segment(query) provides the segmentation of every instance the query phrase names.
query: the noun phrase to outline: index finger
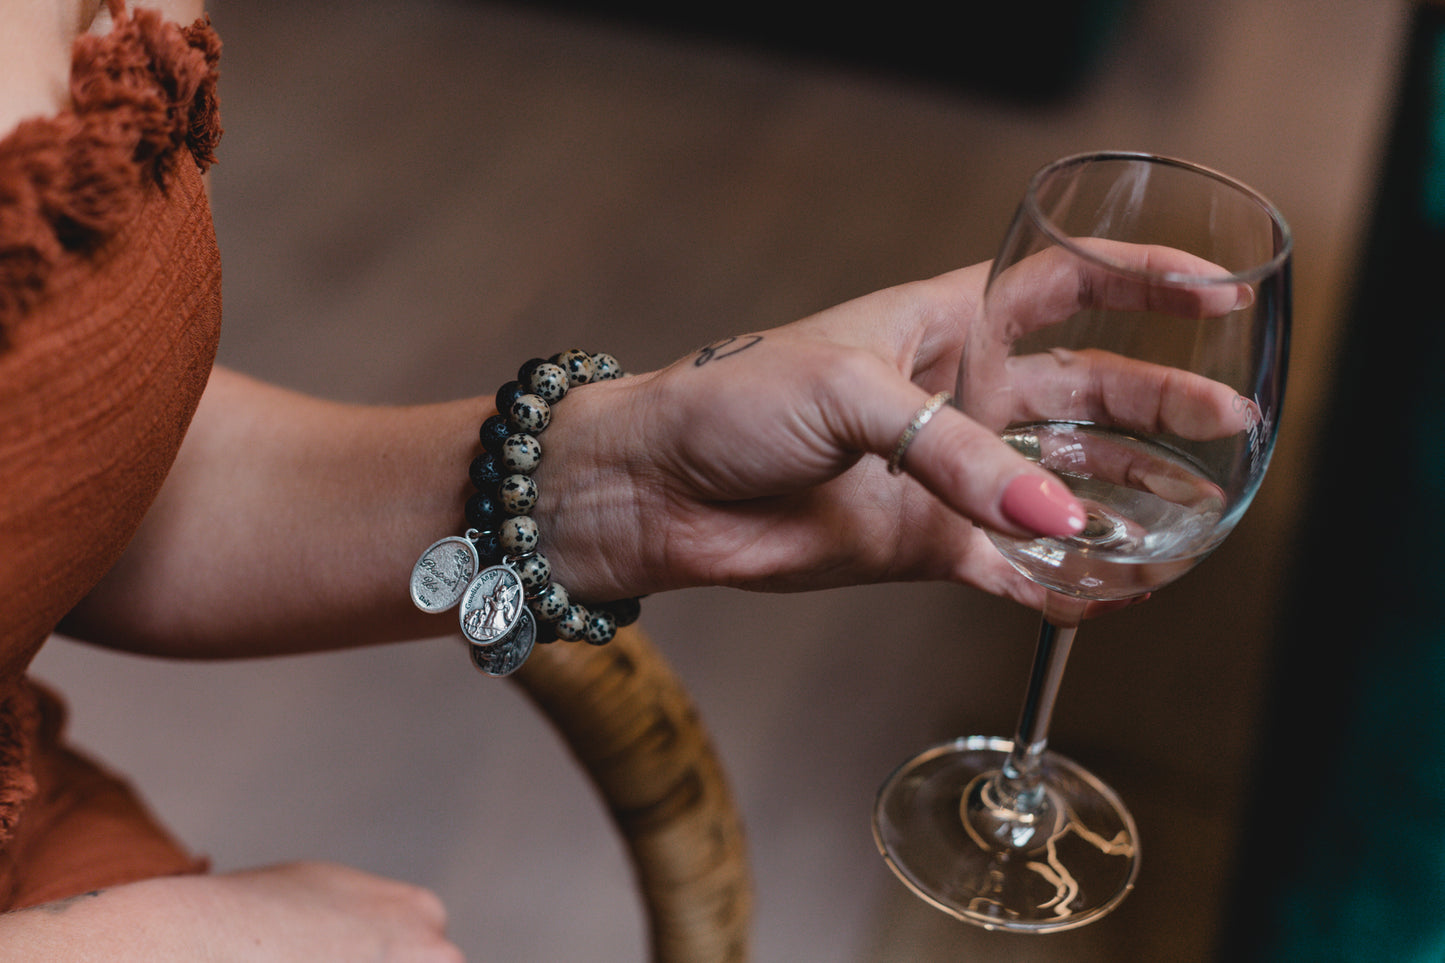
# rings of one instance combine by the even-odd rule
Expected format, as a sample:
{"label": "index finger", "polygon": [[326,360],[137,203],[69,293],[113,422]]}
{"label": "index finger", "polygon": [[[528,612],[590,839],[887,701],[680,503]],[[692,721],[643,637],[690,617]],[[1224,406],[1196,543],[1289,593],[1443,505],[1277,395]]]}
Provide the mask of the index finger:
{"label": "index finger", "polygon": [[1178,368],[1136,360],[1096,349],[1074,351],[1058,348],[1041,353],[1006,359],[1005,364],[1018,410],[1012,413],[1012,421],[1087,420],[1150,433],[1167,433],[1192,441],[1214,440],[1247,431],[1259,421],[1258,407],[1224,383]]}
{"label": "index finger", "polygon": [[1065,320],[1083,308],[1156,311],[1183,318],[1196,319],[1222,316],[1253,303],[1253,290],[1223,268],[1204,259],[1175,248],[1090,238],[1075,240],[1075,245],[1098,258],[1090,260],[1062,247],[1051,247],[1025,258],[990,278],[988,296],[990,314],[1009,318],[1009,332],[1014,337]]}

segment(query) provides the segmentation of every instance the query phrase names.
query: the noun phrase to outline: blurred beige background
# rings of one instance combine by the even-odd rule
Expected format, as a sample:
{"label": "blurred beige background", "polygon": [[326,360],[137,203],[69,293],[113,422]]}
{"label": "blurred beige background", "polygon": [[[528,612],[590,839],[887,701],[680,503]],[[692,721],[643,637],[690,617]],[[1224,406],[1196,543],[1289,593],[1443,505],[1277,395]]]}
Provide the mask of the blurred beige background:
{"label": "blurred beige background", "polygon": [[[1298,240],[1295,360],[1277,464],[1253,510],[1222,551],[1150,603],[1086,629],[1055,719],[1054,746],[1091,766],[1125,795],[1140,822],[1145,860],[1137,891],[1110,920],[1080,932],[1037,939],[978,933],[914,902],[875,855],[868,824],[876,785],[914,750],[961,733],[1010,733],[1031,651],[1032,614],[949,586],[882,586],[796,598],[697,590],[649,600],[644,622],[692,688],[731,772],[750,834],[758,896],[755,959],[769,961],[1207,960],[1225,892],[1277,590],[1290,563],[1289,542],[1391,94],[1409,4],[1401,0],[1140,0],[1090,80],[1061,102],[1022,107],[976,92],[688,36],[484,2],[355,0],[344,9],[311,0],[219,0],[213,14],[226,42],[222,91],[226,135],[212,185],[226,268],[224,362],[291,385],[347,399],[406,402],[491,391],[524,358],[578,344],[613,351],[634,371],[663,364],[716,336],[781,323],[860,293],[989,257],[1030,171],[1056,156],[1094,148],[1156,149],[1222,168],[1272,196],[1293,224]],[[475,961],[641,960],[642,922],[623,854],[592,794],[544,723],[510,686],[476,675],[455,642],[435,641],[346,654],[220,665],[176,665],[102,653],[61,640],[42,653],[35,671],[70,694],[77,739],[134,777],[163,818],[222,869],[298,857],[335,859],[433,886],[449,901],[456,937]],[[957,56],[991,40],[962,27]]]}

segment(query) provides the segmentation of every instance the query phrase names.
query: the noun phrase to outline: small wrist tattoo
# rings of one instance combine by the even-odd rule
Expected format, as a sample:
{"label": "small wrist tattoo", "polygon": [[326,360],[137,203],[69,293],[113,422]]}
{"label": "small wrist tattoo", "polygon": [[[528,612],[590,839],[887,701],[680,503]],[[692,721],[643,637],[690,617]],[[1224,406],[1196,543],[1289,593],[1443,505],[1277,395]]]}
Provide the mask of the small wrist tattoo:
{"label": "small wrist tattoo", "polygon": [[697,368],[712,362],[735,355],[752,347],[764,340],[764,335],[754,334],[743,336],[733,336],[712,343],[700,349],[693,363]]}

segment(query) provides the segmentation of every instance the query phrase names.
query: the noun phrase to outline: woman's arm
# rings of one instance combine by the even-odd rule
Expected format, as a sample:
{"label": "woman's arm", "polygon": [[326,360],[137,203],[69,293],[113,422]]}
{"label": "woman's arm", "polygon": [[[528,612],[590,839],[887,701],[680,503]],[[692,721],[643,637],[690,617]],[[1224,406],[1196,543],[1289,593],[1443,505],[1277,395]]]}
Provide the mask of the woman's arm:
{"label": "woman's arm", "polygon": [[315,399],[218,368],[214,372],[170,476],[122,560],[60,627],[66,634],[118,648],[174,657],[236,657],[343,647],[444,633],[452,627],[447,620],[424,616],[411,606],[405,585],[417,555],[431,540],[458,532],[478,425],[491,410],[489,402],[466,401],[430,406],[387,408],[341,404]]}
{"label": "woman's arm", "polygon": [[[865,298],[753,338],[747,352],[685,358],[665,370],[577,388],[560,401],[544,436],[536,516],[556,580],[576,598],[599,601],[700,584],[791,590],[891,579],[952,578],[1037,603],[1038,592],[995,554],[970,519],[1020,531],[1016,480],[1036,489],[1051,478],[956,412],[944,412],[911,448],[907,466],[925,484],[884,471],[884,461],[914,411],[952,375],[957,340],[983,275],[975,270]],[[495,409],[489,399],[392,409],[318,401],[220,368],[214,373],[168,481],[122,560],[60,627],[65,633],[109,646],[175,657],[235,657],[331,648],[457,632],[454,617],[424,616],[412,607],[406,585],[417,556],[429,543],[462,530],[468,466],[479,449],[477,428]]]}
{"label": "woman's arm", "polygon": [[[575,388],[558,403],[543,440],[535,516],[555,578],[575,598],[597,602],[706,583],[778,592],[892,580],[949,579],[1041,606],[1043,590],[1024,579],[994,551],[982,528],[1023,536],[1071,534],[1083,525],[1083,511],[1064,484],[955,409],[943,408],[914,440],[897,476],[884,467],[906,425],[931,394],[952,388],[964,334],[976,316],[987,267],[981,265],[859,298],[807,319],[701,351],[659,371]],[[119,564],[61,627],[68,633],[114,646],[174,656],[220,657],[323,649],[457,632],[454,617],[420,615],[411,605],[406,585],[418,554],[436,539],[460,533],[480,424],[495,410],[490,399],[391,409],[323,402],[217,369],[163,492]],[[1207,438],[1243,429],[1233,391],[1148,368],[1089,361],[1046,365],[1020,381],[1020,418],[1034,396],[1072,397],[1097,408],[1168,420],[1181,405],[1205,420],[1188,428]],[[1029,289],[1042,325],[1068,316],[1082,303],[1130,303],[1142,293],[1125,285],[1103,287],[1041,259]],[[1180,296],[1171,312],[1211,315],[1230,310],[1235,293],[1209,290]]]}
{"label": "woman's arm", "polygon": [[222,875],[162,877],[86,894],[0,916],[0,963],[89,961],[102,959],[116,963],[205,960],[226,963],[312,963],[322,960],[404,960],[413,963],[461,963],[462,953],[445,938],[446,915],[438,899],[426,890],[329,863],[299,863]]}

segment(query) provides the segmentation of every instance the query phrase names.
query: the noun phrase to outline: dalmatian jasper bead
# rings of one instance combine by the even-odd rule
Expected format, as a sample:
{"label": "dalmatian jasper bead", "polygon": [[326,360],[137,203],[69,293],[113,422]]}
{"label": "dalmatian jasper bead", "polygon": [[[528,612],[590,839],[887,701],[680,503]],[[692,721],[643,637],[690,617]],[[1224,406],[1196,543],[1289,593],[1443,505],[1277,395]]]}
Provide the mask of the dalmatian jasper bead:
{"label": "dalmatian jasper bead", "polygon": [[519,432],[536,435],[545,430],[550,422],[550,406],[542,397],[531,393],[524,393],[517,397],[511,404],[508,412],[510,424]]}
{"label": "dalmatian jasper bead", "polygon": [[541,447],[536,438],[527,433],[519,433],[510,436],[503,442],[500,455],[503,468],[509,473],[531,474],[541,462]]}
{"label": "dalmatian jasper bead", "polygon": [[621,365],[614,356],[607,353],[597,353],[592,356],[594,371],[594,381],[602,381],[613,380],[623,377],[624,373]]}
{"label": "dalmatian jasper bead", "polygon": [[570,386],[574,387],[587,384],[594,380],[594,368],[591,357],[586,352],[579,349],[571,349],[559,355],[556,361],[567,373]]}
{"label": "dalmatian jasper bead", "polygon": [[538,498],[538,487],[531,477],[525,474],[512,474],[505,477],[498,486],[498,497],[503,511],[509,515],[528,515],[535,506]]}
{"label": "dalmatian jasper bead", "polygon": [[588,643],[595,645],[603,645],[611,641],[615,635],[617,627],[614,618],[608,613],[604,611],[592,611],[585,623],[583,637]]}
{"label": "dalmatian jasper bead", "polygon": [[530,594],[539,593],[549,585],[551,575],[550,564],[544,554],[534,553],[523,560],[517,567],[517,571],[525,589]]}
{"label": "dalmatian jasper bead", "polygon": [[568,606],[564,614],[555,624],[555,631],[559,638],[568,641],[576,641],[583,638],[589,613],[583,606],[574,603]]}
{"label": "dalmatian jasper bead", "polygon": [[528,382],[529,390],[550,404],[555,404],[564,397],[570,385],[566,370],[559,365],[549,362],[544,362],[531,371]]}
{"label": "dalmatian jasper bead", "polygon": [[499,544],[507,555],[523,555],[531,552],[537,547],[539,536],[537,524],[531,517],[523,515],[509,518],[502,524],[499,533]]}
{"label": "dalmatian jasper bead", "polygon": [[555,622],[564,616],[570,604],[570,600],[566,591],[562,586],[552,583],[531,601],[531,607],[535,614],[545,622]]}

